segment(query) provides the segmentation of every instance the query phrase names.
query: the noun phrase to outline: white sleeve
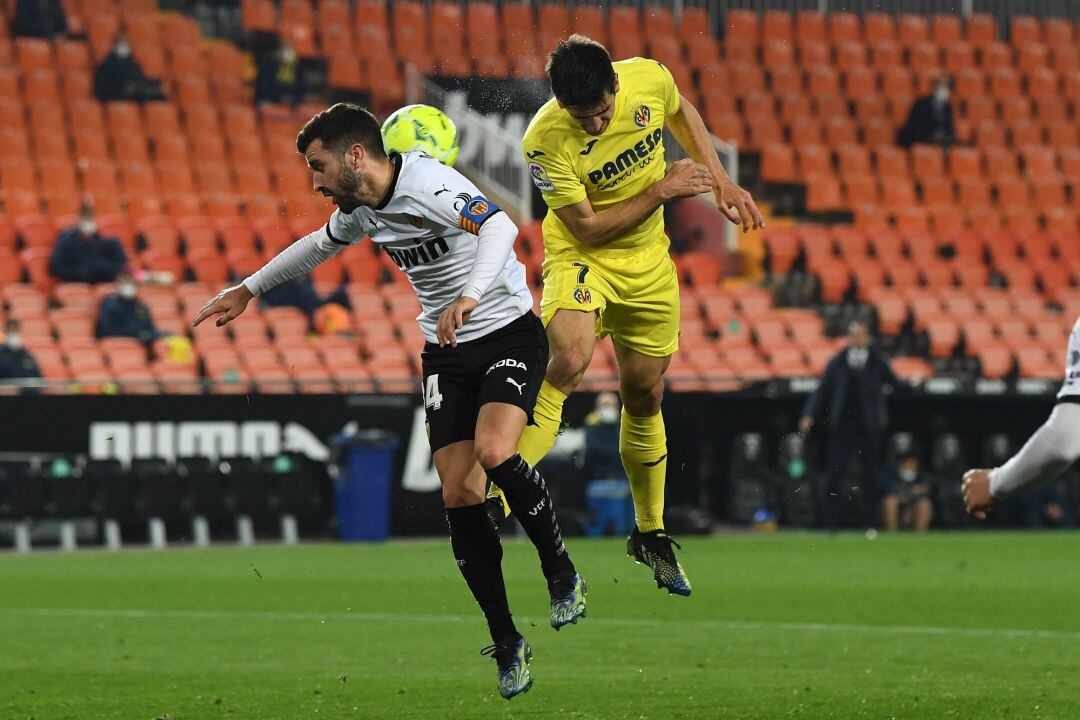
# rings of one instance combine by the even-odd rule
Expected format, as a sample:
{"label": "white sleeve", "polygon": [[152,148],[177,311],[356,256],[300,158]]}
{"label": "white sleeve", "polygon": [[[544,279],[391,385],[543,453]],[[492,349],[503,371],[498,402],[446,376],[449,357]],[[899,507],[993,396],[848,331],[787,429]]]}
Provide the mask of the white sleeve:
{"label": "white sleeve", "polygon": [[487,219],[479,229],[477,250],[473,266],[462,293],[463,297],[470,297],[478,302],[503,270],[512,252],[518,233],[517,227],[503,212]]}
{"label": "white sleeve", "polygon": [[336,210],[325,226],[299,239],[283,250],[259,270],[244,280],[243,283],[253,295],[257,296],[274,287],[291,279],[310,272],[321,263],[335,256],[357,239],[348,218]]}
{"label": "white sleeve", "polygon": [[1073,402],[1059,402],[1045,424],[1038,429],[1021,449],[1001,467],[994,470],[990,476],[990,494],[996,498],[1003,498],[1017,491],[1047,482],[1065,470],[1080,457],[1080,404]]}

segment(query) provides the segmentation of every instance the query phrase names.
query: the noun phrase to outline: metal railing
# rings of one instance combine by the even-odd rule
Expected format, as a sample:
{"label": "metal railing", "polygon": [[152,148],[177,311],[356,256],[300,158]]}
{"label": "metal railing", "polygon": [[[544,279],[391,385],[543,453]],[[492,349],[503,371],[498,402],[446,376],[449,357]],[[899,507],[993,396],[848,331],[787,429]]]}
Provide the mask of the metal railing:
{"label": "metal railing", "polygon": [[521,156],[521,138],[507,131],[496,118],[488,116],[468,108],[465,93],[445,90],[409,65],[406,71],[406,100],[409,104],[420,103],[431,105],[444,111],[455,122],[459,137],[459,151],[456,166],[473,179],[504,209],[512,212],[518,220],[531,219],[532,184],[527,168]]}
{"label": "metal railing", "polygon": [[[739,183],[739,158],[738,149],[735,144],[723,141],[712,135],[713,145],[725,170],[735,183]],[[665,152],[666,160],[670,163],[688,157],[688,154],[669,131],[665,128],[664,135]],[[738,250],[738,235],[736,226],[729,222],[725,222],[724,229],[724,240],[725,248],[731,252]],[[710,195],[707,200],[715,205],[715,198]]]}

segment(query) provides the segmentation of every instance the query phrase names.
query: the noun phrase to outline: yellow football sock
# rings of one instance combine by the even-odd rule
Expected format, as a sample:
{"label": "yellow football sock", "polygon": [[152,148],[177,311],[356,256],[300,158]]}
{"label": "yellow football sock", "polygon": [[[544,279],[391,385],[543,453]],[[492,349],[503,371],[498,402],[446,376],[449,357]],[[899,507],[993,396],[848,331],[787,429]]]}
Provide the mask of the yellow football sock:
{"label": "yellow football sock", "polygon": [[[541,386],[533,411],[533,424],[527,426],[519,440],[518,451],[525,462],[534,467],[552,448],[561,426],[563,405],[567,396],[544,380]],[[497,497],[502,500],[506,517],[510,516],[510,509],[501,491],[493,484],[487,497]]]}
{"label": "yellow football sock", "polygon": [[650,417],[635,417],[628,414],[624,409],[621,416],[620,455],[630,483],[635,509],[637,527],[642,532],[651,532],[663,529],[664,496],[667,464],[666,432],[662,414],[658,413]]}

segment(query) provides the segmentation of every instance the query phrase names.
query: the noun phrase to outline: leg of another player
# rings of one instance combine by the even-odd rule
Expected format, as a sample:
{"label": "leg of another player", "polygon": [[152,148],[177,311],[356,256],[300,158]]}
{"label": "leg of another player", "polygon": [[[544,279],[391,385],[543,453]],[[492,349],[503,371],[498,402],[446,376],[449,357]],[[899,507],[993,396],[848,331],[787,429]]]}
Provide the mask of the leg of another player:
{"label": "leg of another player", "polygon": [[913,518],[912,525],[914,530],[919,531],[925,531],[929,529],[932,521],[933,511],[933,503],[930,496],[930,489],[928,485],[917,485],[915,488],[915,498],[913,510]]}
{"label": "leg of another player", "polygon": [[664,388],[663,375],[670,362],[670,357],[651,357],[630,349],[615,341],[614,346],[620,372],[620,392],[623,404],[620,437],[620,452],[631,487],[635,508],[637,528],[644,533],[663,530],[664,492],[667,462],[666,433],[661,408]]}
{"label": "leg of another player", "polygon": [[667,589],[670,593],[688,597],[691,593],[690,581],[674,554],[673,546],[679,546],[665,533],[663,519],[667,456],[666,434],[661,408],[663,393],[663,375],[670,362],[670,357],[653,357],[634,351],[615,341],[614,346],[620,369],[620,391],[623,402],[620,435],[620,455],[630,483],[635,508],[636,524],[627,542],[627,555],[651,568],[658,588]]}
{"label": "leg of another player", "polygon": [[900,496],[894,492],[888,492],[882,500],[883,523],[887,531],[898,531],[900,527]]}
{"label": "leg of another player", "polygon": [[486,479],[483,469],[478,465],[473,441],[462,441],[442,447],[434,453],[435,466],[443,483],[443,496],[446,507],[452,547],[459,569],[485,616],[494,644],[482,652],[491,655],[497,661],[500,693],[507,700],[527,690],[533,682],[527,666],[532,657],[531,649],[517,630],[511,618],[501,566],[502,548],[498,535],[488,518],[483,504]]}
{"label": "leg of another player", "polygon": [[475,435],[475,448],[476,458],[494,484],[502,490],[511,510],[537,549],[544,574],[550,584],[574,576],[576,572],[564,545],[548,489],[543,478],[517,451],[518,442],[528,419],[523,409],[509,403],[490,402],[480,406]]}
{"label": "leg of another player", "polygon": [[849,429],[846,426],[829,430],[826,454],[826,479],[822,501],[823,529],[830,533],[838,530],[845,501],[842,496],[844,480],[847,475],[852,449],[848,437]]}
{"label": "leg of another player", "polygon": [[[555,312],[546,329],[549,345],[549,360],[545,377],[538,394],[533,410],[533,424],[526,426],[517,444],[518,451],[528,465],[535,466],[550,451],[561,428],[563,405],[567,396],[576,388],[590,363],[595,345],[596,312],[560,309]],[[498,487],[491,487],[488,497],[502,502],[504,518],[512,513],[509,505]]]}
{"label": "leg of another player", "polygon": [[553,446],[561,425],[563,405],[567,396],[578,386],[591,361],[595,345],[596,312],[561,309],[555,312],[548,324],[546,330],[549,343],[549,360],[544,381],[539,392],[533,412],[534,423],[525,428],[518,445],[518,449],[524,459],[531,465],[536,465]]}
{"label": "leg of another player", "polygon": [[476,458],[494,485],[501,488],[511,509],[537,550],[550,595],[550,624],[557,630],[568,624],[576,623],[585,613],[586,585],[578,574],[565,547],[551,498],[543,477],[517,453],[517,444],[527,419],[525,412],[515,405],[499,402],[487,402],[480,408],[475,435]]}
{"label": "leg of another player", "polygon": [[452,547],[460,571],[487,619],[492,638],[496,645],[514,641],[520,636],[511,618],[501,567],[502,549],[498,535],[490,524],[483,506],[486,480],[484,470],[477,465],[473,441],[460,441],[441,448],[434,453],[435,466],[443,485],[443,497],[446,508]]}

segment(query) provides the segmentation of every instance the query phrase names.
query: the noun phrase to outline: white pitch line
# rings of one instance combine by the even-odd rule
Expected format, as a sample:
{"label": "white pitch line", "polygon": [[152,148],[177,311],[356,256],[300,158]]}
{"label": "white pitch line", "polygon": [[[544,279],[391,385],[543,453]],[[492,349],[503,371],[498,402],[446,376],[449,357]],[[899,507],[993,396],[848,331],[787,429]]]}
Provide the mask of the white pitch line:
{"label": "white pitch line", "polygon": [[[589,617],[586,622],[590,625],[633,626],[668,626],[675,625],[722,630],[776,630],[822,632],[992,637],[999,638],[1080,640],[1080,631],[1037,629],[975,628],[837,623],[735,621],[696,619],[600,618]],[[167,618],[205,620],[227,619],[276,620],[311,622],[331,620],[336,621],[384,622],[421,622],[444,623],[475,622],[478,616],[446,614],[442,615],[357,612],[337,612],[329,613],[307,612],[184,610],[55,608],[0,608],[0,616],[142,619],[163,619]],[[546,622],[546,619],[523,617],[524,621]]]}

